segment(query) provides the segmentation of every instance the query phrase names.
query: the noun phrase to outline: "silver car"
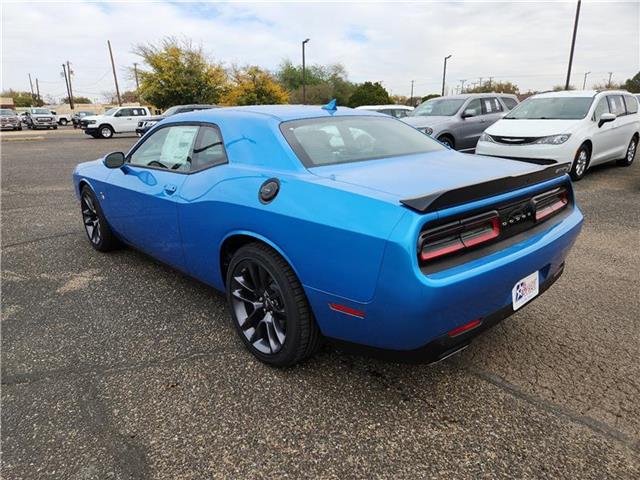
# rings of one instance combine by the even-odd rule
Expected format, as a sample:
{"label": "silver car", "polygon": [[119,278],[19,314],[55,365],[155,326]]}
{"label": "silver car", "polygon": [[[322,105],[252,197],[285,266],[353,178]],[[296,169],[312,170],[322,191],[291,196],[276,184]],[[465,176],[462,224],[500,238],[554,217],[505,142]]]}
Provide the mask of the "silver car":
{"label": "silver car", "polygon": [[467,151],[475,149],[478,140],[483,131],[501,118],[518,103],[517,96],[509,94],[484,93],[482,94],[466,94],[434,98],[422,103],[406,117],[402,120],[456,150]]}

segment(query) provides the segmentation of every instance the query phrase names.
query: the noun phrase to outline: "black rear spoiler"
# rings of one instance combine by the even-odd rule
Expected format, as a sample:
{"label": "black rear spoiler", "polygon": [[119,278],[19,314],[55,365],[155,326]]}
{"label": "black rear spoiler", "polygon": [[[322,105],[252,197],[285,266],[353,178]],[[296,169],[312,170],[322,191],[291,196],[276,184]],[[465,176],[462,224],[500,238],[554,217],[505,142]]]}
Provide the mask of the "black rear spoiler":
{"label": "black rear spoiler", "polygon": [[469,185],[446,191],[441,191],[417,197],[401,200],[402,204],[421,213],[427,213],[502,194],[565,175],[571,170],[571,163],[554,164],[554,165],[528,173],[520,175],[496,178],[482,183]]}

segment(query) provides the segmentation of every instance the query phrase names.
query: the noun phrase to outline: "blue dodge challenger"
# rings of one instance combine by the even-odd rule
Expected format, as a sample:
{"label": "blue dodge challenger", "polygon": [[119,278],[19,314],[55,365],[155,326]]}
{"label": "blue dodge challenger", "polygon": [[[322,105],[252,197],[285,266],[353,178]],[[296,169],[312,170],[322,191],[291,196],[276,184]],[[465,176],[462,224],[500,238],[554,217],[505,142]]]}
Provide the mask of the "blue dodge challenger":
{"label": "blue dodge challenger", "polygon": [[466,347],[473,337],[501,321],[549,288],[558,278],[583,222],[567,173],[570,165],[536,165],[519,161],[470,155],[453,151],[401,121],[375,112],[328,106],[258,106],[215,109],[172,116],[154,126],[128,153],[113,152],[101,159],[77,165],[73,177],[86,233],[94,249],[104,252],[128,244],[226,293],[233,324],[246,347],[260,360],[275,366],[289,366],[313,354],[324,337],[407,360],[438,361]]}

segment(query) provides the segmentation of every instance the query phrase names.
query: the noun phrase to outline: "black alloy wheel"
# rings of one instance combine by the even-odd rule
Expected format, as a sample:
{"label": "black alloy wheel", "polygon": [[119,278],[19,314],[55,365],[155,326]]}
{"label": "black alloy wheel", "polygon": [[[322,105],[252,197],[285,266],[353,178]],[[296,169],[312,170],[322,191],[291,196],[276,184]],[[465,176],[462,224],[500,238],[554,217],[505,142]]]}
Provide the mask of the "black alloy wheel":
{"label": "black alloy wheel", "polygon": [[93,248],[99,251],[105,252],[120,247],[121,243],[113,233],[102,211],[94,193],[88,186],[83,186],[81,193],[81,210],[83,223],[86,234]]}

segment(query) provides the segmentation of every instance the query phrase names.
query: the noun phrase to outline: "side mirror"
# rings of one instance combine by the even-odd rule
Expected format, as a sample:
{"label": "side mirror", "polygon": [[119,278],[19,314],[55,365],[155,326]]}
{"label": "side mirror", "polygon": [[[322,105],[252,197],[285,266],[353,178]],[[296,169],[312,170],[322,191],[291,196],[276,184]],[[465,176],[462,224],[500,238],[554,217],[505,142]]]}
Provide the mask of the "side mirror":
{"label": "side mirror", "polygon": [[106,167],[111,169],[120,168],[124,165],[125,161],[125,156],[123,152],[113,152],[108,154],[104,157],[103,162]]}
{"label": "side mirror", "polygon": [[611,113],[605,113],[603,114],[602,114],[599,120],[598,125],[599,128],[603,126],[606,123],[614,121],[617,118],[615,114]]}
{"label": "side mirror", "polygon": [[468,109],[463,112],[462,117],[463,119],[472,117],[476,116],[476,114],[475,110],[471,109]]}

